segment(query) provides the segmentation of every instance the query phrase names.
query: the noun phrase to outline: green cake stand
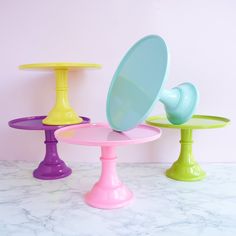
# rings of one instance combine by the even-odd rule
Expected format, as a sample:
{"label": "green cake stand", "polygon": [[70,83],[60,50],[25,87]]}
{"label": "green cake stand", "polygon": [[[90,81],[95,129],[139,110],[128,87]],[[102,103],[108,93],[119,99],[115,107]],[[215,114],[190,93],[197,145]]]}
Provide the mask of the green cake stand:
{"label": "green cake stand", "polygon": [[146,121],[149,125],[161,127],[165,128],[180,129],[181,133],[181,141],[180,139],[181,149],[180,154],[178,159],[166,172],[167,177],[177,180],[182,181],[196,181],[205,178],[206,174],[195,160],[192,151],[192,144],[193,142],[192,137],[192,133],[194,129],[203,129],[218,128],[223,127],[231,121],[229,119],[222,117],[211,116],[199,115],[194,115],[189,121],[181,125],[176,125],[170,124],[165,116],[157,116],[149,117]]}

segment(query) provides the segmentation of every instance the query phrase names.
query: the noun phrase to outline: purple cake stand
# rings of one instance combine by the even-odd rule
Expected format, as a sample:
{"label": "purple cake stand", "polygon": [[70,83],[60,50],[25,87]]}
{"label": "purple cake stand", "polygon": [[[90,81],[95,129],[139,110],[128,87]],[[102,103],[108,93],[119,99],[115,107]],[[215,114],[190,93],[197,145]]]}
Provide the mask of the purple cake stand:
{"label": "purple cake stand", "polygon": [[[18,129],[29,130],[45,130],[45,138],[46,152],[44,160],[39,164],[38,168],[34,170],[33,175],[36,178],[46,180],[51,180],[56,179],[63,178],[71,174],[72,170],[59,158],[57,151],[57,144],[58,142],[55,137],[54,134],[55,131],[60,128],[65,127],[65,125],[56,126],[50,125],[43,125],[42,120],[47,116],[35,116],[31,117],[26,117],[12,120],[8,123],[10,127]],[[84,121],[80,124],[85,124],[90,122],[90,119],[86,117],[81,117]]]}

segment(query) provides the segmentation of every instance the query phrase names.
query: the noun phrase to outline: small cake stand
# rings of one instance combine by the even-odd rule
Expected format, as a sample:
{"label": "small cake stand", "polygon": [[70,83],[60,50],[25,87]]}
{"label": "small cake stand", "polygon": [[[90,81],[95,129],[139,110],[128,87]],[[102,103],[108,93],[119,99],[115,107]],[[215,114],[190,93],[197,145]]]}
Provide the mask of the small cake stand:
{"label": "small cake stand", "polygon": [[88,63],[41,63],[39,64],[28,64],[22,65],[18,68],[22,69],[47,70],[51,70],[55,72],[56,82],[56,101],[55,105],[49,113],[47,117],[41,121],[45,124],[50,125],[61,125],[78,124],[82,122],[82,119],[78,116],[69,103],[68,96],[68,87],[67,83],[68,77],[68,70],[76,70],[88,68],[100,68],[100,65],[96,64]]}
{"label": "small cake stand", "polygon": [[165,116],[154,116],[147,119],[146,122],[151,125],[166,128],[173,128],[181,130],[181,139],[180,141],[181,145],[181,149],[179,157],[177,161],[166,171],[166,175],[170,178],[177,180],[184,181],[196,181],[205,178],[206,174],[201,168],[199,164],[195,161],[192,152],[192,142],[193,144],[192,135],[192,129],[204,129],[217,128],[224,127],[230,120],[226,118],[213,116],[198,115],[194,115],[188,122],[181,125],[176,125],[170,124]]}
{"label": "small cake stand", "polygon": [[[42,124],[42,120],[47,116],[36,116],[32,117],[28,117],[16,119],[9,121],[9,126],[13,128],[27,130],[45,130],[45,136],[46,154],[44,160],[40,164],[36,170],[34,170],[33,175],[36,178],[46,180],[51,180],[56,179],[63,178],[71,174],[72,170],[68,167],[66,165],[59,157],[57,151],[57,141],[54,135],[54,131],[64,126],[51,126]],[[83,120],[83,124],[90,122],[90,119],[86,117],[81,117]]]}
{"label": "small cake stand", "polygon": [[109,209],[122,207],[128,204],[133,198],[133,194],[119,179],[116,173],[116,158],[115,147],[121,145],[135,144],[148,142],[156,139],[161,136],[161,129],[152,127],[145,125],[138,125],[136,128],[126,132],[118,132],[111,129],[108,124],[103,124],[99,123],[97,124],[90,124],[69,126],[58,130],[55,133],[56,138],[60,141],[68,143],[91,146],[101,146],[101,157],[100,159],[102,163],[101,175],[99,181],[94,186],[91,191],[86,194],[85,199],[86,203],[97,208]]}

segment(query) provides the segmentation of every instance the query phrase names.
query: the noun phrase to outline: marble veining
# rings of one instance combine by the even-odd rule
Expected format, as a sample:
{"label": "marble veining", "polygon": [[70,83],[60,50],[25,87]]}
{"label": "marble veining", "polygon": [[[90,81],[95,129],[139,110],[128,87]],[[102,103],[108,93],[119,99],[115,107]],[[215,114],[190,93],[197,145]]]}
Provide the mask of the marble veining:
{"label": "marble veining", "polygon": [[99,236],[173,236],[178,235],[185,236],[212,236],[236,236],[236,164],[208,164],[202,165],[208,175],[205,180],[197,182],[178,182],[165,177],[164,172],[169,165],[165,164],[118,164],[118,173],[121,179],[135,194],[135,201],[127,207],[114,210],[103,210],[90,207],[84,203],[83,196],[98,178],[100,173],[100,163],[67,163],[73,170],[72,175],[64,179],[49,181],[38,180],[32,177],[32,170],[37,167],[37,163],[17,161],[0,161],[0,236],[90,236],[94,235]]}

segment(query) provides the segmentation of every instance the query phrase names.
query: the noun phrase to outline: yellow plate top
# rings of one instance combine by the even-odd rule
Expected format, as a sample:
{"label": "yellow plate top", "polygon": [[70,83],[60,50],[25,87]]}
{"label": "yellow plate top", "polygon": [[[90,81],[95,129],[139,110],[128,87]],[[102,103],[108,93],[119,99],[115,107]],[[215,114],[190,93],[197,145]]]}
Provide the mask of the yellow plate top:
{"label": "yellow plate top", "polygon": [[101,68],[101,66],[100,64],[90,63],[79,63],[61,62],[56,62],[54,63],[46,63],[28,64],[21,65],[20,64],[19,69],[23,69],[46,70],[54,70],[61,69],[72,70],[76,70],[86,68]]}

